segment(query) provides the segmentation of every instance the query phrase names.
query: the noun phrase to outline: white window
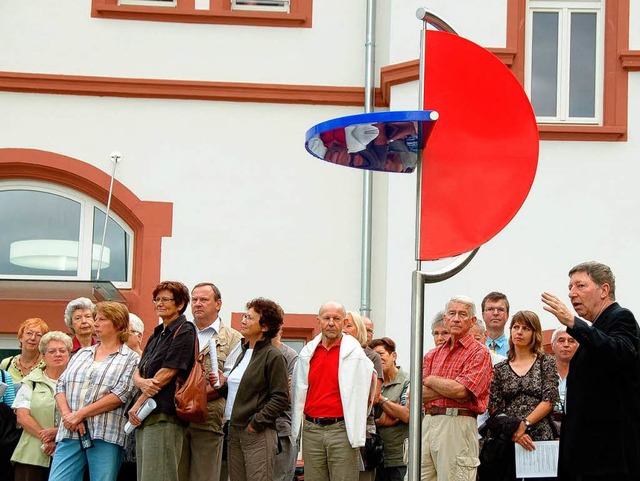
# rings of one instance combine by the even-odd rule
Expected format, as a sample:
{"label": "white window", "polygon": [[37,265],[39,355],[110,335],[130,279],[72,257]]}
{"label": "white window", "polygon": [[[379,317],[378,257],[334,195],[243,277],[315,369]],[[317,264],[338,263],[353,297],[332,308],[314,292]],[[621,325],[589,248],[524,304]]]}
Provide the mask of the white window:
{"label": "white window", "polygon": [[290,0],[231,0],[231,10],[247,10],[266,11],[283,12],[290,13]]}
{"label": "white window", "polygon": [[110,212],[104,247],[102,243],[106,207],[81,193],[53,184],[32,181],[2,181],[0,186],[0,279],[31,279],[95,280],[100,266],[100,280],[112,281],[116,287],[125,288],[131,287],[133,232],[118,216]]}
{"label": "white window", "polygon": [[526,88],[539,123],[602,124],[603,88],[604,26],[604,0],[528,0],[526,46]]}

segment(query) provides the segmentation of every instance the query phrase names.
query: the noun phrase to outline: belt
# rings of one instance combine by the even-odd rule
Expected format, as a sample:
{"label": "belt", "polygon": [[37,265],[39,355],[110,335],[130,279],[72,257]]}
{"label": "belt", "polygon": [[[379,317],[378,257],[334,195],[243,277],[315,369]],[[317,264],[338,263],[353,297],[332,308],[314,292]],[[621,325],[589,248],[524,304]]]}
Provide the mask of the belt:
{"label": "belt", "polygon": [[430,407],[426,409],[426,414],[433,415],[463,416],[477,418],[477,413],[469,409],[455,408]]}
{"label": "belt", "polygon": [[344,417],[332,417],[316,418],[305,415],[305,419],[310,422],[319,425],[325,426],[332,425],[339,422],[344,421]]}

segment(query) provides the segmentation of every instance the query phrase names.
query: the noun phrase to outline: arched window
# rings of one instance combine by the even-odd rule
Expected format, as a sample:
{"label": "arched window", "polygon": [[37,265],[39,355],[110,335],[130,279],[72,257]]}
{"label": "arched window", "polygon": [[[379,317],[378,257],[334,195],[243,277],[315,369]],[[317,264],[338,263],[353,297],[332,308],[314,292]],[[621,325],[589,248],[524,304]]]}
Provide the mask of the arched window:
{"label": "arched window", "polygon": [[133,244],[134,240],[133,231],[112,211],[109,216],[104,247],[102,243],[106,207],[87,195],[59,185],[36,181],[20,180],[7,180],[0,183],[0,278],[25,279],[54,279],[95,280],[100,267],[100,280],[112,281],[117,288],[131,288]]}

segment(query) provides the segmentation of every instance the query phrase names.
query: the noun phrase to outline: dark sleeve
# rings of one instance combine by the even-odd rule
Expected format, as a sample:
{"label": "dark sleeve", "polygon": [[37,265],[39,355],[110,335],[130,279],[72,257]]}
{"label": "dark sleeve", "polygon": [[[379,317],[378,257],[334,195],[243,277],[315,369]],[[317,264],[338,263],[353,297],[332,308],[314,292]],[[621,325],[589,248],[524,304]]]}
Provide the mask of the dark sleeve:
{"label": "dark sleeve", "polygon": [[287,372],[289,376],[293,375],[294,368],[299,356],[295,350],[293,352],[292,351],[288,357],[289,358],[285,358],[287,365]]}
{"label": "dark sleeve", "polygon": [[189,372],[194,362],[194,349],[196,337],[194,325],[185,320],[183,324],[179,329],[168,348],[168,351],[161,368],[176,369],[185,372]]}
{"label": "dark sleeve", "polygon": [[381,359],[378,353],[372,350],[370,350],[371,355],[369,357],[371,361],[372,361],[377,374],[377,378],[380,379],[384,380],[383,368],[382,367]]}
{"label": "dark sleeve", "polygon": [[282,415],[289,403],[288,390],[288,377],[287,368],[284,357],[276,348],[269,350],[265,365],[265,377],[267,381],[266,386],[268,392],[267,401],[262,408],[254,415],[250,421],[251,426],[257,431],[262,431],[269,425],[273,426],[277,418]]}
{"label": "dark sleeve", "polygon": [[544,354],[541,361],[542,367],[542,401],[549,401],[554,407],[557,402],[559,397],[558,385],[559,379],[557,370],[557,366],[555,357],[548,354]]}
{"label": "dark sleeve", "polygon": [[503,364],[504,363],[509,361],[503,361],[494,366],[494,373],[493,378],[491,383],[489,400],[488,405],[489,412],[491,413],[502,408],[504,404],[503,385],[503,378],[502,374]]}
{"label": "dark sleeve", "polygon": [[586,348],[595,350],[602,356],[607,358],[607,365],[613,365],[617,368],[635,361],[638,356],[638,346],[640,341],[638,333],[638,326],[633,315],[629,310],[621,308],[614,313],[609,321],[610,330],[605,332],[579,318],[574,318],[575,323],[573,328],[567,328],[567,332]]}

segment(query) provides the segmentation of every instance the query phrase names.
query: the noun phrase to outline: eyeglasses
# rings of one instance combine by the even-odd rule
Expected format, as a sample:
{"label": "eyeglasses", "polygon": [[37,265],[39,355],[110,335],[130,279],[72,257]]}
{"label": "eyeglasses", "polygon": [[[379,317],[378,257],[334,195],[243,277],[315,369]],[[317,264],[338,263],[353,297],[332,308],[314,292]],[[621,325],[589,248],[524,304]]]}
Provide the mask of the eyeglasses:
{"label": "eyeglasses", "polygon": [[25,331],[23,335],[28,338],[33,337],[40,338],[44,335],[42,333],[31,331]]}
{"label": "eyeglasses", "polygon": [[484,309],[484,312],[490,312],[495,311],[499,313],[506,313],[506,308],[502,307],[488,307]]}
{"label": "eyeglasses", "polygon": [[154,304],[165,303],[165,304],[171,301],[174,301],[174,298],[162,297],[160,298],[154,298],[153,301]]}

